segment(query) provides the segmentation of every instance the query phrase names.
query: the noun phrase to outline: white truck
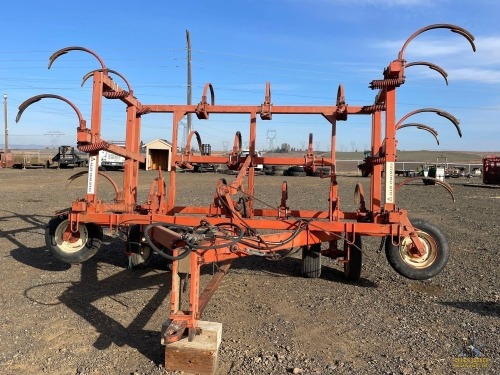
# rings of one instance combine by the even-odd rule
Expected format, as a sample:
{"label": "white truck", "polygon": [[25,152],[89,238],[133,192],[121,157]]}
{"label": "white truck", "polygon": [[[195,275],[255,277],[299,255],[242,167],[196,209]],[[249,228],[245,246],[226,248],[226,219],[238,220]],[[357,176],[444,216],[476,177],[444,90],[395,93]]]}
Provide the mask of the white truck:
{"label": "white truck", "polygon": [[[248,149],[243,149],[241,152],[241,156],[247,157],[250,153],[250,150]],[[263,170],[263,166],[262,164],[258,164],[254,166],[256,171],[261,171]],[[262,157],[262,153],[261,152],[256,150],[255,153],[257,157]]]}
{"label": "white truck", "polygon": [[[99,162],[98,167],[100,171],[113,170],[123,169],[125,162],[125,158],[105,150],[101,150],[99,153]],[[125,147],[125,142],[119,141],[112,141],[113,144],[123,147]]]}

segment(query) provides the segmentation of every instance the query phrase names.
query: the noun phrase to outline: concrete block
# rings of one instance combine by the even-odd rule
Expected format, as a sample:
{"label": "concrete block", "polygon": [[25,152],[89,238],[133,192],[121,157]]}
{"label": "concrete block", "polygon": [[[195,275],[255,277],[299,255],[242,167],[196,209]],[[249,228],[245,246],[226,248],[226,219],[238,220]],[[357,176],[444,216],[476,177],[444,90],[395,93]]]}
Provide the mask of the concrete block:
{"label": "concrete block", "polygon": [[218,352],[222,337],[222,324],[215,322],[199,321],[198,327],[202,330],[200,335],[196,335],[193,341],[189,342],[187,336],[178,341],[165,346],[165,368],[170,371],[182,371],[189,374],[213,375],[217,369],[218,359]]}

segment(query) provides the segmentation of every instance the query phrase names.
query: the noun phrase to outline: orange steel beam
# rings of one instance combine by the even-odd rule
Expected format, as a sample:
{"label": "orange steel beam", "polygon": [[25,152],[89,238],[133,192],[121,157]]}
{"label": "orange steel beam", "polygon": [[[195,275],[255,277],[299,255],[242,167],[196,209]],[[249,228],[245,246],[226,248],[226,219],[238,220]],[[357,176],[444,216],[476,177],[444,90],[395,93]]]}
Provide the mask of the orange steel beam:
{"label": "orange steel beam", "polygon": [[[334,115],[337,110],[337,106],[299,106],[273,105],[272,110],[272,114],[315,114],[327,116]],[[260,114],[262,110],[260,106],[250,105],[214,105],[207,107],[207,113],[222,114],[249,114],[253,113]],[[191,113],[196,113],[196,106],[192,105],[172,105],[150,104],[143,105],[152,113],[170,113],[179,112],[184,114]],[[365,106],[350,106],[346,108],[348,114],[357,115],[367,115],[371,113],[366,111]]]}
{"label": "orange steel beam", "polygon": [[396,110],[395,105],[396,92],[395,88],[391,87],[386,90],[387,102],[386,104],[387,108],[385,114],[386,115],[385,122],[385,166],[385,203],[384,208],[387,210],[395,210],[395,172],[396,150],[396,140],[395,135],[396,131],[395,126],[396,122],[395,117]]}
{"label": "orange steel beam", "polygon": [[[139,159],[129,157],[125,159],[124,172],[123,193],[125,202],[130,202],[135,205],[137,201],[138,172],[139,168]],[[140,124],[141,122],[140,117],[136,116],[136,106],[128,106],[127,111],[126,138],[126,149],[131,151],[131,154],[140,155]],[[130,207],[129,211],[135,207]]]}
{"label": "orange steel beam", "polygon": [[[90,131],[92,140],[94,141],[94,137],[98,137],[101,133],[102,102],[103,87],[102,82],[103,76],[103,72],[95,72],[93,76],[92,104],[91,113],[91,127]],[[89,171],[87,187],[87,194],[85,200],[91,204],[97,203],[98,168],[99,160],[99,151],[89,152]]]}
{"label": "orange steel beam", "polygon": [[[372,173],[370,177],[370,211],[374,212],[378,211],[381,207],[382,197],[381,188],[382,164],[377,164],[372,167],[373,168]],[[371,155],[375,157],[380,156],[379,152],[381,145],[381,117],[382,113],[379,111],[375,111],[372,116],[372,124]]]}
{"label": "orange steel beam", "polygon": [[211,297],[215,292],[218,286],[224,277],[228,272],[232,264],[232,260],[227,260],[219,265],[217,271],[209,282],[205,287],[199,298],[199,306],[200,314],[202,314],[209,301]]}
{"label": "orange steel beam", "polygon": [[[249,217],[253,217],[253,207],[254,205],[253,198],[255,190],[254,186],[255,182],[255,170],[252,164],[248,171],[248,186],[247,193],[249,198],[248,203],[248,213]],[[255,153],[256,149],[256,135],[257,131],[256,129],[257,123],[256,116],[256,112],[252,112],[250,115],[250,130],[249,153],[249,159],[251,159]]]}

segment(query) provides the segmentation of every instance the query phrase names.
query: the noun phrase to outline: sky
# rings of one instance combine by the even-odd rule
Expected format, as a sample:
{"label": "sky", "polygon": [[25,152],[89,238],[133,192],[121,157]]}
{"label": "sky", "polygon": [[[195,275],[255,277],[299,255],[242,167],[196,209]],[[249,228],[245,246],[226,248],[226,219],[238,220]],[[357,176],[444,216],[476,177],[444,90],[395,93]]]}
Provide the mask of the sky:
{"label": "sky", "polygon": [[[407,47],[405,57],[408,62],[427,61],[441,66],[448,74],[449,86],[439,74],[425,67],[416,66],[405,69],[406,82],[397,92],[397,119],[416,109],[431,107],[449,112],[460,120],[462,138],[448,120],[434,114],[420,114],[411,117],[411,121],[428,125],[438,130],[440,145],[429,133],[413,128],[400,129],[397,134],[399,150],[459,150],[492,152],[500,150],[500,3],[496,0],[291,0],[133,1],[82,1],[5,1],[2,7],[2,32],[0,47],[0,94],[7,94],[7,118],[10,147],[33,145],[44,147],[76,144],[77,116],[66,103],[53,99],[45,99],[30,106],[19,121],[15,122],[19,105],[28,98],[41,94],[53,94],[65,97],[77,106],[90,127],[92,81],[88,80],[81,88],[82,77],[88,72],[100,67],[94,56],[76,50],[61,57],[47,70],[49,58],[58,49],[73,46],[85,47],[99,55],[106,65],[127,78],[138,100],[144,104],[185,104],[187,99],[187,64],[186,29],[190,32],[192,52],[192,103],[200,102],[205,83],[210,82],[214,87],[216,104],[235,104],[260,105],[264,99],[266,81],[271,83],[273,105],[334,105],[339,84],[343,84],[347,105],[371,105],[377,92],[368,87],[372,80],[382,78],[384,68],[396,58],[406,39],[421,27],[440,23],[453,24],[466,29],[474,35],[477,52],[473,52],[466,39],[445,29],[432,30],[418,36]],[[298,150],[307,147],[308,134],[313,133],[315,150],[329,150],[330,124],[320,116],[274,115],[272,121],[257,121],[257,148],[262,151],[287,143]],[[193,129],[198,131],[204,143],[212,144],[212,150],[226,150],[232,147],[235,131],[242,131],[244,147],[248,145],[249,115],[211,115],[209,120],[199,120],[193,115]],[[347,121],[337,123],[337,151],[362,151],[370,146],[371,125],[370,116],[350,116]],[[113,142],[125,139],[125,106],[117,100],[103,100],[102,137]],[[172,140],[172,117],[167,114],[149,114],[142,117],[141,139],[145,144],[157,138]],[[126,87],[120,77],[111,76],[122,87]],[[182,125],[180,143],[185,138]],[[0,135],[1,148],[5,138]]]}

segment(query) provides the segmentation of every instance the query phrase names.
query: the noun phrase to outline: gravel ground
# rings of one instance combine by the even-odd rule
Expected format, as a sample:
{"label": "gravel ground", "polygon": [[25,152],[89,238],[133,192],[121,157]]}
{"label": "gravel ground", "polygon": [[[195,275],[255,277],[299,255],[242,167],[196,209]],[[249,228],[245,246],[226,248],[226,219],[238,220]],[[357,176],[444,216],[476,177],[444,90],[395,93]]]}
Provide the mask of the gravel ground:
{"label": "gravel ground", "polygon": [[[498,278],[500,190],[465,186],[466,179],[452,179],[456,204],[443,188],[416,183],[402,188],[398,193],[398,205],[409,210],[410,218],[429,219],[447,234],[452,252],[449,264],[441,274],[428,281],[412,281],[399,276],[388,264],[384,255],[377,253],[379,239],[364,238],[363,275],[358,283],[344,281],[341,265],[324,257],[321,279],[300,278],[300,261],[298,256],[274,262],[252,257],[235,262],[205,311],[203,319],[223,323],[223,341],[220,349],[218,374],[425,374],[500,373],[500,294]],[[66,187],[66,179],[75,172],[68,170],[0,170],[0,256],[0,328],[0,374],[165,374],[159,328],[169,313],[170,276],[167,266],[158,258],[148,270],[128,270],[123,241],[116,236],[106,235],[99,254],[83,264],[70,266],[53,259],[44,246],[44,227],[56,210],[66,207],[86,190],[84,177]],[[315,177],[288,177],[290,207],[324,209],[326,205],[328,182]],[[212,200],[217,174],[178,174],[179,204],[207,204]],[[273,206],[279,205],[282,176],[257,176],[257,197]],[[490,361],[487,369],[471,369],[456,367],[465,344],[471,343]],[[353,176],[338,177],[343,210],[355,210],[352,197],[355,184],[362,181],[367,192],[369,179]],[[141,170],[140,196],[144,197],[155,174]],[[103,183],[101,195],[106,201],[112,198],[112,191]],[[202,281],[208,280],[212,269],[205,265]],[[119,182],[120,172],[109,172]]]}

